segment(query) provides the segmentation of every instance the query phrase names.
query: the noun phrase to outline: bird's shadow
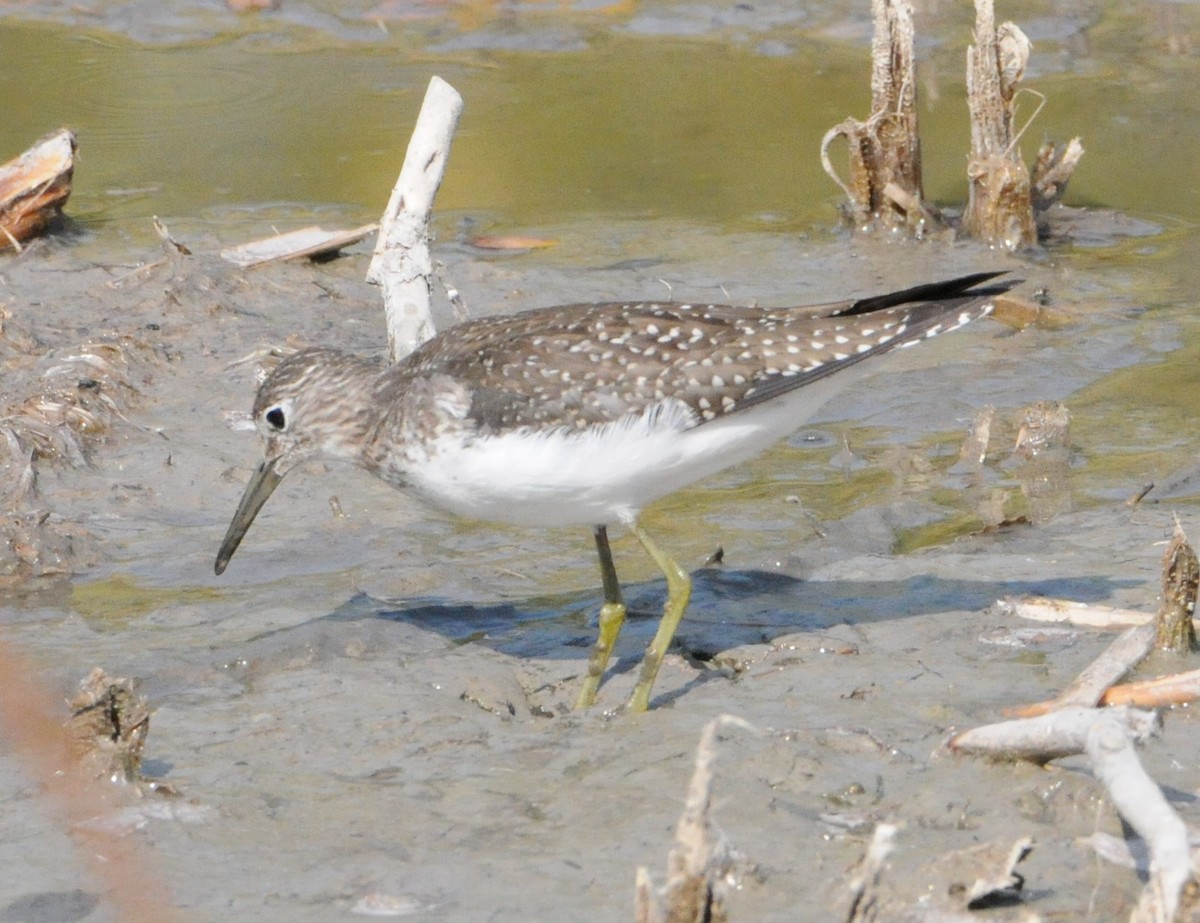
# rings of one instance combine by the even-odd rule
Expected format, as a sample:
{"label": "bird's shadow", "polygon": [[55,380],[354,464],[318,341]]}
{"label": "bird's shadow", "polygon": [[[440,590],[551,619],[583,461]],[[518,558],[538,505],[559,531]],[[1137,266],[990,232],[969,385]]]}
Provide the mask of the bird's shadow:
{"label": "bird's shadow", "polygon": [[[781,635],[826,629],[843,623],[862,624],[939,612],[984,610],[1002,597],[1028,595],[1067,598],[1087,603],[1100,602],[1131,582],[1096,576],[1070,577],[1024,581],[971,580],[920,575],[901,580],[861,581],[809,581],[773,572],[711,568],[695,572],[692,599],[676,638],[687,651],[701,660],[737,645],[770,642]],[[425,597],[401,601],[376,599],[360,593],[323,619],[331,621],[379,620],[407,625],[440,635],[452,644],[478,643],[513,656],[580,658],[593,642],[600,595],[593,592],[482,605]],[[666,588],[661,580],[625,586],[624,593],[630,612],[615,653],[633,665],[655,632]]]}

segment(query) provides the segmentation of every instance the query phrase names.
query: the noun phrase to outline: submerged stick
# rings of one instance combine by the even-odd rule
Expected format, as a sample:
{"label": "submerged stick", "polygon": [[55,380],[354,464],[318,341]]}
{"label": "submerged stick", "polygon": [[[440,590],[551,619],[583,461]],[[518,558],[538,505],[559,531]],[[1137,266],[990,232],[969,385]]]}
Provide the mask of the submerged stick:
{"label": "submerged stick", "polygon": [[382,286],[391,360],[398,360],[435,334],[431,308],[432,278],[428,225],[434,199],[442,181],[454,134],[463,106],[462,98],[450,84],[435,75],[431,80],[411,138],[400,174],[380,222],[380,231],[373,257],[367,272],[367,282]]}

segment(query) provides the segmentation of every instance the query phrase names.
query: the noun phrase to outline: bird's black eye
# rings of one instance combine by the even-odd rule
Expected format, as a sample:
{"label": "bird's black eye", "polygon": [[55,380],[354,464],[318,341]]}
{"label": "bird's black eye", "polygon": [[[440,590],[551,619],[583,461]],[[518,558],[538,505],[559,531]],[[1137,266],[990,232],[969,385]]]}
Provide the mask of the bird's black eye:
{"label": "bird's black eye", "polygon": [[274,429],[278,431],[284,430],[286,423],[286,415],[281,407],[276,406],[272,408],[265,413],[264,417],[268,424]]}

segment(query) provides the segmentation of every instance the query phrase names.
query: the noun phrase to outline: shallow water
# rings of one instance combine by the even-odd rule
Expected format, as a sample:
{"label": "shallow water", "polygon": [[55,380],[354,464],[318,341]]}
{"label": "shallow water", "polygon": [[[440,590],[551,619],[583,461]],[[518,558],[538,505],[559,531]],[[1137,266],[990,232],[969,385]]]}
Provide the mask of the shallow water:
{"label": "shallow water", "polygon": [[[721,711],[742,715],[764,731],[721,750],[717,816],[744,857],[734,919],[829,919],[842,873],[863,848],[854,820],[907,822],[898,864],[919,884],[923,857],[1032,832],[1044,845],[1030,862],[1035,912],[1116,918],[1139,885],[1131,872],[1098,867],[1071,839],[1117,823],[1079,767],[1049,773],[930,757],[949,728],[994,719],[1000,707],[1055,695],[1107,640],[1087,631],[1025,639],[985,610],[994,597],[1026,591],[1151,610],[1172,511],[1193,531],[1194,500],[1125,508],[1126,496],[1193,463],[1199,265],[1197,7],[1189,4],[1005,8],[1036,41],[1032,84],[1048,101],[1026,140],[1082,134],[1088,153],[1067,202],[1090,208],[1043,251],[1015,259],[964,244],[853,241],[836,226],[836,191],[818,169],[816,147],[826,128],[866,107],[865,8],[654,4],[631,7],[430,7],[408,20],[388,6],[286,3],[279,14],[237,18],[205,3],[101,4],[81,13],[33,4],[0,21],[0,91],[12,104],[0,129],[0,151],[15,153],[58,123],[74,126],[82,144],[69,236],[0,259],[6,338],[29,331],[35,356],[97,338],[122,342],[137,394],[84,469],[44,463],[37,501],[71,534],[69,581],[44,580],[4,603],[5,637],[32,653],[63,695],[94,665],[141,679],[154,706],[147,770],[181,787],[196,814],[148,820],[138,834],[185,918],[334,919],[373,893],[428,919],[629,919],[634,866],[662,870],[700,727]],[[222,417],[250,407],[256,363],[234,363],[266,345],[325,342],[367,351],[383,346],[377,293],[362,283],[367,244],[330,263],[239,272],[215,258],[221,246],[299,225],[370,222],[383,206],[429,74],[446,76],[468,101],[435,221],[443,273],[475,315],[558,302],[633,297],[789,303],[861,294],[982,268],[1008,268],[1049,293],[1056,320],[1020,331],[987,322],[913,352],[835,400],[812,425],[761,458],[647,510],[644,525],[692,567],[723,546],[725,564],[702,571],[681,640],[695,661],[669,660],[652,714],[636,719],[564,714],[584,665],[598,599],[589,536],[456,522],[356,473],[301,472],[282,485],[223,578],[210,575],[215,549],[259,448]],[[83,871],[54,815],[6,754],[0,919],[108,919],[101,886]],[[970,19],[948,7],[921,13],[927,190],[943,203],[961,200],[966,127],[959,69]],[[1023,407],[1037,400],[1064,400],[1072,413],[1070,454],[1047,501],[1043,474],[1010,458]],[[1145,756],[1192,824],[1196,740],[1184,711]],[[662,585],[631,539],[619,536],[614,547],[635,609],[656,610]],[[602,706],[621,703],[654,620],[639,616],[626,630]],[[997,407],[996,439],[982,469],[957,462],[966,426],[987,404]],[[485,254],[460,242],[473,232],[545,235],[557,246],[522,254]],[[148,217],[157,213],[198,255],[163,261]],[[733,645],[753,645],[737,681],[704,664]],[[979,535],[982,525],[1021,515],[1037,524]]]}

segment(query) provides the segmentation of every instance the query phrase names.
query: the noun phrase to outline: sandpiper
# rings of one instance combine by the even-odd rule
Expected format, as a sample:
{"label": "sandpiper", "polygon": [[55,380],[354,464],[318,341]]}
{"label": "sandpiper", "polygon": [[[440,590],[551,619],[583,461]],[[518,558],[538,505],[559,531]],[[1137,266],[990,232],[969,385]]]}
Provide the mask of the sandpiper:
{"label": "sandpiper", "polygon": [[872,298],[812,306],[771,308],[645,302],[561,306],[463,323],[437,336],[394,365],[326,348],[305,349],[281,362],[259,389],[252,415],[265,444],[264,458],[249,482],[218,553],[214,570],[221,575],[262,505],[288,471],[307,458],[349,462],[395,486],[464,517],[537,526],[592,525],[600,562],[605,603],[577,707],[592,705],[626,613],[608,543],[606,524],[618,522],[633,532],[667,578],[667,598],[661,623],[647,651],[628,709],[646,710],[656,675],[691,595],[690,577],[637,523],[643,507],[702,478],[755,456],[803,424],[867,360],[962,326],[991,312],[994,298],[1017,282],[978,286],[1002,273],[979,273]]}

